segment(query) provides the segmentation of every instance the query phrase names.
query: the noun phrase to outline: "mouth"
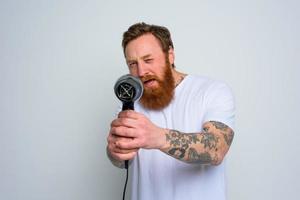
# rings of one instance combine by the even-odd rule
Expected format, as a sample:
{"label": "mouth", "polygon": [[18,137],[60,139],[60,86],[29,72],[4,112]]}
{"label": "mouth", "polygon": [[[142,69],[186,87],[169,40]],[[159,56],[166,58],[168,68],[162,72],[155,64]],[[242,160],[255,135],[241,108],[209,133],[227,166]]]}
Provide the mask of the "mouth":
{"label": "mouth", "polygon": [[145,87],[149,87],[153,85],[154,84],[156,80],[153,78],[154,79],[150,79],[143,81],[143,83]]}

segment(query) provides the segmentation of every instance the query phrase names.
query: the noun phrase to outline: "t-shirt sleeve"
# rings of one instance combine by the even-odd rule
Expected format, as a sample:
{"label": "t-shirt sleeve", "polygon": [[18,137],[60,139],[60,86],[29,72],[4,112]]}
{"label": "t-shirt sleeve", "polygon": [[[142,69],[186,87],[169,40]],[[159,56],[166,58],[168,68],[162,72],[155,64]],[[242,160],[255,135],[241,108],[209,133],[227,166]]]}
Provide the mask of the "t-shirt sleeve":
{"label": "t-shirt sleeve", "polygon": [[204,117],[204,122],[212,121],[216,121],[221,122],[225,124],[234,130],[235,129],[234,125],[235,111],[235,102],[234,97],[232,91],[228,85],[224,83],[220,82],[214,82],[208,89],[206,92],[205,97],[205,104],[207,109],[206,109]]}

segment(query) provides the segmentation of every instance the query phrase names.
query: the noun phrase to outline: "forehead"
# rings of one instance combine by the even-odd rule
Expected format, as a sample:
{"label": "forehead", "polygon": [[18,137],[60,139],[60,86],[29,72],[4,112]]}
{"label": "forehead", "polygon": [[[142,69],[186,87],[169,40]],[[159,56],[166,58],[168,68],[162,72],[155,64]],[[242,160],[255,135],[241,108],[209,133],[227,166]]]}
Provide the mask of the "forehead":
{"label": "forehead", "polygon": [[146,55],[152,54],[150,55],[154,55],[158,53],[163,53],[160,42],[156,37],[151,34],[145,34],[133,40],[128,43],[125,50],[125,54],[126,58],[137,57],[138,57],[148,54]]}

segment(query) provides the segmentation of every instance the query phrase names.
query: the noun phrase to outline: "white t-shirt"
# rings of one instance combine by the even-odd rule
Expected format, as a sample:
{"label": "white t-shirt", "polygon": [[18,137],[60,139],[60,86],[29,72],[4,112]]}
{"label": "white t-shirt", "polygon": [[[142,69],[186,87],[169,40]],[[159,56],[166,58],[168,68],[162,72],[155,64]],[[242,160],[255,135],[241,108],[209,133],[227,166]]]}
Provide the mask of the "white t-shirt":
{"label": "white t-shirt", "polygon": [[[174,158],[158,150],[154,150],[140,149],[137,155],[130,164],[132,185],[132,200],[222,200],[226,199],[224,162],[217,166],[205,166],[198,164],[189,164]],[[193,133],[202,131],[202,125],[208,121],[219,121],[234,129],[234,99],[231,91],[227,85],[221,82],[212,80],[201,76],[188,75],[175,89],[175,96],[171,103],[165,108],[159,111],[152,111],[144,109],[139,103],[135,103],[135,110],[145,115],[156,125],[163,128],[173,129],[187,133]]]}

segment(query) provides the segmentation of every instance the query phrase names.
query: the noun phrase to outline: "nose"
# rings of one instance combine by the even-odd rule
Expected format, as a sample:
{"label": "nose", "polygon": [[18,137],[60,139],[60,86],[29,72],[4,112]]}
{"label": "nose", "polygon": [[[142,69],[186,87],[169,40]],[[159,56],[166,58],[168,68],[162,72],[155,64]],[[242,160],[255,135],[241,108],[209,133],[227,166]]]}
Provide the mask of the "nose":
{"label": "nose", "polygon": [[146,75],[144,74],[147,74],[147,70],[144,64],[143,63],[139,63],[137,69],[137,74],[140,78]]}

